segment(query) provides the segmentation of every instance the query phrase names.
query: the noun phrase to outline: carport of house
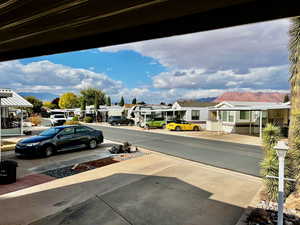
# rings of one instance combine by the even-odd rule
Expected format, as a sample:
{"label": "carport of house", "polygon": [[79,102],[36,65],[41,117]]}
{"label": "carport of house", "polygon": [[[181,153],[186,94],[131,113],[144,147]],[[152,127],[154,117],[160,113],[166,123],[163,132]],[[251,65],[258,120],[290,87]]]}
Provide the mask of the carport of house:
{"label": "carport of house", "polygon": [[148,119],[160,118],[164,119],[165,121],[178,120],[182,120],[186,112],[186,110],[174,109],[148,109],[146,110],[134,110],[133,112],[139,114],[140,120],[145,121],[150,120]]}
{"label": "carport of house", "polygon": [[287,136],[288,132],[290,104],[280,104],[282,105],[277,105],[265,107],[235,107],[213,108],[209,109],[209,113],[208,130],[222,132],[255,135],[259,135],[259,137],[262,137],[262,131],[268,122],[281,128],[282,134],[283,136]]}
{"label": "carport of house", "polygon": [[0,89],[0,95],[4,95],[8,93],[10,93],[9,97],[2,97],[0,101],[0,105],[1,131],[1,136],[6,136],[23,135],[23,125],[24,108],[30,108],[34,106],[25,99],[10,89],[2,89],[4,88]]}

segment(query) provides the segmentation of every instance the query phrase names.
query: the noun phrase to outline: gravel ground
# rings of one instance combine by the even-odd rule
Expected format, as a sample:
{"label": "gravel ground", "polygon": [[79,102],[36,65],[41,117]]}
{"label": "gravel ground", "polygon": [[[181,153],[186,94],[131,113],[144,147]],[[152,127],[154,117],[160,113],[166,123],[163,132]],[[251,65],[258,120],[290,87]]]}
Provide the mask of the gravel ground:
{"label": "gravel ground", "polygon": [[57,169],[47,171],[43,173],[41,174],[43,174],[57,178],[61,178],[74,175],[80,173],[80,171],[72,170],[72,167],[74,166],[67,166],[69,167],[65,167]]}

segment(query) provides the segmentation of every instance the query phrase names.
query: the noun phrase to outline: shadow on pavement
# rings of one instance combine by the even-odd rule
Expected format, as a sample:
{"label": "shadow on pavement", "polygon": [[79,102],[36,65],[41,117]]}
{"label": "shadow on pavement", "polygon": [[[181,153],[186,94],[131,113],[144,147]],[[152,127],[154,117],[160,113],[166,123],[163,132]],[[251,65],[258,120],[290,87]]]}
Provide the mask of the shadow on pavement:
{"label": "shadow on pavement", "polygon": [[243,208],[211,199],[212,193],[189,184],[173,177],[149,176],[123,173],[125,174],[117,174],[100,179],[95,180],[52,189],[15,197],[0,197],[0,210],[2,215],[0,218],[0,224],[26,224],[32,222],[31,225],[65,225],[82,224],[86,225],[93,224],[110,225],[133,224],[158,225],[191,225],[195,224],[208,225],[232,225],[236,223],[243,212]]}

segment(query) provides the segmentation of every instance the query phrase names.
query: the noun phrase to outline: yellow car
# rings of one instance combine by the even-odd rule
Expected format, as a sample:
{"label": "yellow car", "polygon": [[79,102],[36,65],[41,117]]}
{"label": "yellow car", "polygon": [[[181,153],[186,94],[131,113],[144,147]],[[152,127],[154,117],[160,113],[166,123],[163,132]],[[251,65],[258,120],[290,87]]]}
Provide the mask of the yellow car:
{"label": "yellow car", "polygon": [[185,121],[173,121],[175,122],[171,122],[166,125],[166,127],[168,130],[183,131],[199,131],[200,129],[199,125],[190,123]]}

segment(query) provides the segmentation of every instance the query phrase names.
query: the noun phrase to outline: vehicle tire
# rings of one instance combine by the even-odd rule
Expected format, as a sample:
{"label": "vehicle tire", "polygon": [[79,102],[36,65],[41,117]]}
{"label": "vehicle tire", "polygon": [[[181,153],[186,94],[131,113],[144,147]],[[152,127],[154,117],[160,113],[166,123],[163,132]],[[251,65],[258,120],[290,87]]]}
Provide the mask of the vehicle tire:
{"label": "vehicle tire", "polygon": [[91,139],[88,144],[88,147],[91,149],[95,149],[97,146],[97,141],[95,139]]}
{"label": "vehicle tire", "polygon": [[198,126],[194,126],[193,131],[199,131],[200,130]]}
{"label": "vehicle tire", "polygon": [[178,126],[176,126],[175,130],[177,131],[181,131],[181,128]]}
{"label": "vehicle tire", "polygon": [[128,124],[129,126],[133,126],[134,124],[131,120]]}
{"label": "vehicle tire", "polygon": [[146,129],[150,129],[150,127],[147,123],[145,126]]}
{"label": "vehicle tire", "polygon": [[166,125],[165,123],[162,127],[162,129],[166,129]]}
{"label": "vehicle tire", "polygon": [[54,151],[53,147],[50,145],[49,145],[45,147],[44,154],[45,157],[49,157],[53,155]]}
{"label": "vehicle tire", "polygon": [[118,124],[116,122],[112,122],[111,124],[112,126],[116,126]]}

